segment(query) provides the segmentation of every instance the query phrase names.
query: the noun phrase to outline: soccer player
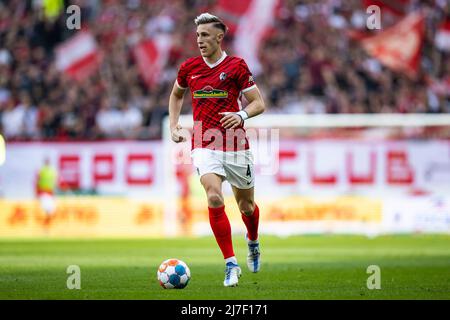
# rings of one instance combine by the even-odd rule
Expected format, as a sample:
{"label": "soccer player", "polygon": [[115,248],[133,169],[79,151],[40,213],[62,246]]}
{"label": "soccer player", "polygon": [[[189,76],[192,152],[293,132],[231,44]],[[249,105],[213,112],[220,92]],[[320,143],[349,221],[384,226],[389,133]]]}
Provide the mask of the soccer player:
{"label": "soccer player", "polygon": [[54,215],[56,208],[56,204],[54,196],[57,180],[57,173],[55,169],[51,166],[49,158],[46,158],[43,165],[40,169],[37,175],[36,184],[36,191],[39,201],[40,205],[42,209],[46,215],[44,221],[44,225],[47,227],[50,223]]}
{"label": "soccer player", "polygon": [[[225,24],[217,17],[208,13],[203,13],[195,19],[197,39],[200,56],[188,59],[181,65],[169,99],[169,110],[170,128],[173,141],[178,142],[187,140],[178,121],[185,91],[189,88],[191,92],[194,123],[192,142],[192,160],[200,177],[200,181],[206,192],[209,212],[209,220],[213,233],[223,255],[226,264],[224,286],[229,287],[237,286],[241,272],[233,248],[230,223],[225,212],[224,200],[222,192],[222,183],[225,179],[230,183],[247,231],[246,237],[248,244],[247,265],[251,272],[260,271],[260,254],[258,237],[259,209],[254,200],[254,179],[253,158],[243,126],[246,119],[259,115],[265,110],[264,102],[245,61],[241,58],[229,56],[222,50],[221,45],[227,30]],[[244,110],[241,106],[242,94],[249,103]]]}

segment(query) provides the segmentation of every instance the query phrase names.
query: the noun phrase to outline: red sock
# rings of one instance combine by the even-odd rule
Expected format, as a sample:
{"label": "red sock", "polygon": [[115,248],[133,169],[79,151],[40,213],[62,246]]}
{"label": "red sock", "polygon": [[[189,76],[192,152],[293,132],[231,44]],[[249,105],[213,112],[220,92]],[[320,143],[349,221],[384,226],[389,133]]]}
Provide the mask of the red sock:
{"label": "red sock", "polygon": [[216,208],[212,208],[208,207],[209,211],[209,216],[210,224],[217,242],[220,248],[225,259],[226,259],[235,255],[233,250],[231,232],[231,227],[227,216],[225,212],[225,206]]}
{"label": "red sock", "polygon": [[258,239],[258,235],[259,215],[259,209],[257,205],[255,203],[255,208],[253,214],[249,216],[247,216],[243,214],[241,214],[243,220],[245,224],[247,229],[248,239],[251,240],[256,240]]}

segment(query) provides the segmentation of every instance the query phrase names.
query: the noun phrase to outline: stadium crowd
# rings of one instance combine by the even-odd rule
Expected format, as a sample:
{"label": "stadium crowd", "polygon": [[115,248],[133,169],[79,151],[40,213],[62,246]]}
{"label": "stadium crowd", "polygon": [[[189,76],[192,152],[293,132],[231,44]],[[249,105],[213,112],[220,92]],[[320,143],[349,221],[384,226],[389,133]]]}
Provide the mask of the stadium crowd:
{"label": "stadium crowd", "polygon": [[[161,137],[162,119],[167,113],[168,98],[179,66],[185,58],[199,54],[196,46],[193,19],[201,12],[208,11],[215,14],[215,1],[184,0],[70,1],[63,5],[76,4],[81,6],[81,23],[93,33],[104,56],[98,71],[82,82],[74,80],[55,68],[55,47],[75,33],[66,27],[66,15],[64,7],[54,16],[45,11],[41,1],[0,0],[0,131],[8,140],[62,140],[79,139],[83,140],[111,138],[150,139]],[[450,53],[436,48],[434,40],[437,26],[450,17],[450,7],[447,1],[411,1],[408,11],[421,7],[427,10],[425,38],[418,77],[414,79],[388,69],[366,54],[358,43],[350,39],[345,29],[358,29],[366,13],[360,1],[318,1],[282,0],[276,14],[274,28],[264,41],[259,51],[263,71],[256,76],[256,82],[267,99],[268,113],[450,113],[450,93],[435,90],[424,80],[427,75],[444,82],[450,79]],[[132,37],[150,37],[162,32],[171,36],[173,43],[161,77],[155,86],[147,86],[130,51]],[[230,34],[224,43],[227,54],[233,54],[232,44],[233,38]],[[188,97],[183,108],[184,113],[190,113]]]}

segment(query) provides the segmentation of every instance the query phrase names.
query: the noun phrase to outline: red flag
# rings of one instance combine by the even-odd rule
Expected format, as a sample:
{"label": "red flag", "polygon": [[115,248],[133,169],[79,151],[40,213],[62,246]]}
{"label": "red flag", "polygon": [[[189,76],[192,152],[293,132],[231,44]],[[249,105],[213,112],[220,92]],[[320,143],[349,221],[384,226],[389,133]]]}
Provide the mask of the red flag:
{"label": "red flag", "polygon": [[162,72],[168,58],[172,42],[169,36],[162,34],[150,39],[146,39],[138,43],[133,49],[133,54],[136,60],[139,71],[144,80],[149,87],[151,87],[158,83],[162,76]]}
{"label": "red flag", "polygon": [[56,48],[56,68],[74,78],[77,80],[82,81],[96,71],[100,64],[101,59],[101,55],[94,37],[89,31],[80,31],[74,36],[67,40]]}
{"label": "red flag", "polygon": [[404,16],[409,6],[411,1],[409,0],[364,0],[364,7],[366,8],[372,5],[376,5],[376,6],[380,7],[381,12],[389,14],[395,16],[400,17]]}
{"label": "red flag", "polygon": [[219,0],[216,8],[218,16],[221,18],[228,27],[231,34],[234,34],[236,30],[241,18],[246,12],[252,2],[252,0],[231,1],[227,0]]}
{"label": "red flag", "polygon": [[421,54],[421,48],[423,43],[425,23],[423,15],[419,13],[412,13],[393,26],[371,37],[365,38],[361,40],[362,45],[367,52],[372,56],[388,67],[394,70],[405,73],[411,77],[415,77],[418,71]]}
{"label": "red flag", "polygon": [[237,55],[245,59],[250,69],[254,75],[258,75],[262,70],[259,60],[258,55],[259,48],[262,41],[272,27],[279,0],[267,0],[263,1],[253,0],[249,4],[243,15],[242,15],[236,28],[236,32],[233,45]]}

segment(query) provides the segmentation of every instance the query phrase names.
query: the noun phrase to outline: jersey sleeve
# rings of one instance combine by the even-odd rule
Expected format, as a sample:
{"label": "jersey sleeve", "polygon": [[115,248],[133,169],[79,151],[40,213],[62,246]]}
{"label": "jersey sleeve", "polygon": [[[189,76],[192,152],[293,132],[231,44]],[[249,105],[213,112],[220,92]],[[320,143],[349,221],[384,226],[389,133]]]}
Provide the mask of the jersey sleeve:
{"label": "jersey sleeve", "polygon": [[237,81],[238,89],[243,93],[247,91],[249,91],[256,87],[256,85],[254,81],[253,76],[248,67],[245,61],[242,59],[239,64],[238,68]]}
{"label": "jersey sleeve", "polygon": [[182,63],[178,72],[177,79],[177,85],[182,89],[186,89],[188,86],[187,79],[188,71],[186,66],[186,62]]}

